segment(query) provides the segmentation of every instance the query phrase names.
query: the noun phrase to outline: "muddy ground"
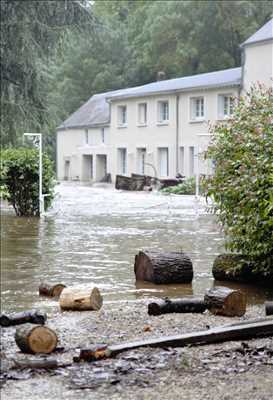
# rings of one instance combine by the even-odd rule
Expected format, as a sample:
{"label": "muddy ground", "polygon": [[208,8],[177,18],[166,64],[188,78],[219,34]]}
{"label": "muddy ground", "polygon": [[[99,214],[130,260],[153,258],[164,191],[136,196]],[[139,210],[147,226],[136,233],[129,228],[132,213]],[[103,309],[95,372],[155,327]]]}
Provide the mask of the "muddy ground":
{"label": "muddy ground", "polygon": [[35,370],[14,368],[13,359],[36,359],[44,356],[26,356],[19,351],[14,340],[15,328],[3,328],[1,332],[2,365],[1,384],[1,400],[76,399],[137,399],[200,400],[213,399],[268,400],[273,398],[273,338],[256,339],[245,342],[239,341],[220,344],[184,348],[140,349],[123,353],[114,358],[90,363],[73,363],[73,356],[78,355],[80,348],[96,343],[119,343],[131,340],[145,339],[195,331],[251,318],[264,317],[263,305],[249,306],[244,317],[234,318],[216,317],[207,312],[203,314],[171,314],[151,317],[147,313],[147,300],[141,300],[137,302],[106,303],[99,312],[60,312],[57,303],[48,317],[47,325],[55,330],[59,337],[58,349],[49,358],[57,358],[60,363],[70,365],[51,370]]}

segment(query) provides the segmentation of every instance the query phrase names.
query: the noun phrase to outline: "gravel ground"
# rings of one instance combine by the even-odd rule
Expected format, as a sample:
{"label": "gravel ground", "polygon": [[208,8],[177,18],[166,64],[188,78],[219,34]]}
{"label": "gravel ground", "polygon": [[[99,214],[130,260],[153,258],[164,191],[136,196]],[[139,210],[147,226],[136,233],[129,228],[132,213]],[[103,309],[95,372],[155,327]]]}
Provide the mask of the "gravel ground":
{"label": "gravel ground", "polygon": [[[48,325],[57,332],[59,339],[58,351],[49,356],[57,358],[61,363],[71,363],[70,366],[48,371],[9,369],[13,364],[10,358],[23,359],[27,357],[18,350],[14,340],[15,327],[2,329],[1,335],[2,361],[1,400],[76,399],[162,399],[175,400],[179,399],[196,400],[216,399],[227,400],[235,398],[242,400],[268,400],[273,398],[273,338],[268,338],[251,340],[246,343],[239,342],[227,342],[222,344],[180,348],[167,348],[161,349],[143,348],[123,353],[112,359],[102,360],[92,363],[72,363],[73,356],[78,355],[80,347],[86,347],[96,343],[118,343],[134,340],[145,339],[196,331],[253,318],[264,317],[263,306],[249,306],[244,317],[234,318],[216,317],[207,312],[203,314],[169,314],[151,317],[147,313],[147,301],[143,300],[136,302],[106,303],[99,312],[59,312],[57,305],[48,316]],[[43,356],[28,356],[30,360]]]}

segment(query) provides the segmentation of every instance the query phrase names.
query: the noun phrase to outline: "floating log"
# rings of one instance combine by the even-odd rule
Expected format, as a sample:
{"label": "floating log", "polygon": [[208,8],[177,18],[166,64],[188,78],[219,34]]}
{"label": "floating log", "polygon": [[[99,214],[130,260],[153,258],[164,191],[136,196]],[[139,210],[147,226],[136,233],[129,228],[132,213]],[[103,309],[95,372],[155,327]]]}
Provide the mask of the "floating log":
{"label": "floating log", "polygon": [[220,315],[233,317],[234,316],[243,316],[246,311],[246,297],[244,293],[239,290],[234,290],[229,288],[223,287],[217,287],[207,290],[204,299],[208,309],[215,315]]}
{"label": "floating log", "polygon": [[[117,345],[112,345],[105,348],[105,346],[101,346],[100,351],[100,358],[107,357],[113,357],[122,352],[133,350],[142,347],[183,347],[189,345],[200,345],[223,342],[233,340],[243,340],[261,337],[273,336],[273,319],[267,319],[265,322],[264,320],[258,321],[249,321],[244,324],[222,326],[206,330],[180,335],[163,337],[149,340],[130,342]],[[92,359],[90,356],[90,362]]]}
{"label": "floating log", "polygon": [[136,276],[136,280],[140,280],[153,282],[157,284],[182,283],[190,283],[193,278],[193,269],[191,260],[187,255],[181,252],[169,252],[164,253],[153,251],[141,251],[135,257],[134,271]]}
{"label": "floating log", "polygon": [[179,179],[173,178],[175,179],[161,179],[159,180],[161,185],[161,189],[168,188],[166,187],[176,186],[184,181],[183,179]]}
{"label": "floating log", "polygon": [[22,352],[34,354],[39,353],[43,353],[48,354],[54,351],[57,345],[58,339],[56,333],[51,329],[47,327],[43,326],[38,326],[31,324],[27,324],[23,326],[16,329],[15,338],[16,343]]}
{"label": "floating log", "polygon": [[271,302],[265,302],[265,312],[267,316],[269,315],[273,315],[273,301]]}
{"label": "floating log", "polygon": [[99,290],[97,287],[89,288],[77,288],[65,288],[62,292],[59,301],[60,306],[62,310],[75,310],[79,311],[90,310],[98,310],[102,307],[103,299]]}
{"label": "floating log", "polygon": [[0,317],[0,326],[5,327],[13,326],[21,324],[30,323],[42,325],[44,324],[47,318],[46,314],[39,311],[33,310],[29,310],[31,311],[27,311],[8,315],[6,314],[1,314]]}
{"label": "floating log", "polygon": [[59,297],[63,289],[67,287],[66,286],[62,284],[54,284],[54,285],[43,282],[43,283],[40,284],[39,289],[39,294],[42,295],[50,297]]}
{"label": "floating log", "polygon": [[207,308],[207,307],[203,299],[195,298],[187,298],[171,300],[167,298],[154,302],[148,303],[148,315],[159,315],[169,313],[203,313]]}

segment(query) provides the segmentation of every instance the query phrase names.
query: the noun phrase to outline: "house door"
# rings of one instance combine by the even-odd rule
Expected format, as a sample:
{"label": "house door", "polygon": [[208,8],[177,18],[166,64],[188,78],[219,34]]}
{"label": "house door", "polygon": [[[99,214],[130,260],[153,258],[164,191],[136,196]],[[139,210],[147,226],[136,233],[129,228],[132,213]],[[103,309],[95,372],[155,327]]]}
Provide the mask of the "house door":
{"label": "house door", "polygon": [[168,148],[159,148],[158,157],[159,155],[159,173],[161,177],[167,177],[169,174],[169,161]]}
{"label": "house door", "polygon": [[70,160],[66,160],[65,162],[64,171],[64,180],[69,180],[70,174]]}
{"label": "house door", "polygon": [[107,172],[107,156],[105,155],[96,155],[96,181],[100,181],[103,177],[104,178]]}

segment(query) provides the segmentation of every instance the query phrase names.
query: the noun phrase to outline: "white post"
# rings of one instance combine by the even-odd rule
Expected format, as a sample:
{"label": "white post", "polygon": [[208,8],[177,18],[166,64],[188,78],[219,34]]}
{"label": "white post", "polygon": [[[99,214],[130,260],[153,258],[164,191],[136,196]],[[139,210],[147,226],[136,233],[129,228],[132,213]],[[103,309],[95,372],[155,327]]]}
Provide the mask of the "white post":
{"label": "white post", "polygon": [[44,197],[42,193],[42,134],[40,133],[24,133],[24,136],[35,136],[39,138],[39,216],[41,216],[44,212]]}

